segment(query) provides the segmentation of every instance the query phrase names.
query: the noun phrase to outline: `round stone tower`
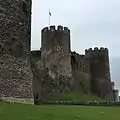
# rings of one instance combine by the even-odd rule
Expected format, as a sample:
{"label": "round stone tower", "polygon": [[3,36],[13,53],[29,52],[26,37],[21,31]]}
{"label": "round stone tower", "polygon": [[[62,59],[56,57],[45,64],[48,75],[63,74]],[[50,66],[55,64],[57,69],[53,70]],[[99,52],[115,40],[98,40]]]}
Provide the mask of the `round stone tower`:
{"label": "round stone tower", "polygon": [[[56,29],[55,26],[53,26],[47,27],[42,29],[41,34],[42,38],[41,39],[41,59],[46,67],[47,67],[49,71],[49,75],[59,83],[57,84],[61,84],[65,82],[70,84],[72,81],[72,75],[71,62],[71,58],[70,41],[70,30],[66,27],[61,26],[59,25]],[[66,87],[67,89],[67,86]]]}
{"label": "round stone tower", "polygon": [[109,62],[109,58],[108,49],[106,48],[102,48],[102,46],[99,50],[96,46],[93,51],[92,48],[91,48],[87,50],[85,50],[85,55],[87,59],[88,57],[90,61],[91,75],[91,84],[92,92],[100,96],[101,97],[112,98],[112,89],[111,82],[110,73]]}
{"label": "round stone tower", "polygon": [[31,97],[32,95],[32,76],[29,63],[30,44],[31,38],[31,0],[1,0],[0,3],[0,93],[4,96],[12,96],[27,97]]}

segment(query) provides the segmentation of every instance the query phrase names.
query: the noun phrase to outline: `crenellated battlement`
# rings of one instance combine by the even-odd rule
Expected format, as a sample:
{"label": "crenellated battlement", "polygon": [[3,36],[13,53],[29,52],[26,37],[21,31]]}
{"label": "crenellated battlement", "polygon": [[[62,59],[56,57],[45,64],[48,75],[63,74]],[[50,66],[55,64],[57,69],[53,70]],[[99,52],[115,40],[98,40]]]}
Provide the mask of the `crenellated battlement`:
{"label": "crenellated battlement", "polygon": [[77,53],[74,51],[75,52],[71,52],[72,62],[74,61],[74,63],[73,63],[75,67],[79,70],[83,72],[88,72],[89,70],[89,59],[84,56],[86,55],[81,55]]}
{"label": "crenellated battlement", "polygon": [[62,27],[64,26],[58,25],[57,27],[53,25],[53,26],[46,27],[42,29],[42,33],[50,31],[48,32],[52,31],[51,32],[57,31],[61,31],[65,33],[70,33],[70,30],[66,27]]}
{"label": "crenellated battlement", "polygon": [[42,36],[41,41],[41,47],[44,48],[53,48],[53,46],[58,50],[60,50],[60,45],[61,47],[66,54],[70,52],[70,30],[66,27],[64,27],[60,25],[57,26],[53,25],[52,26],[46,27],[41,30],[41,36],[42,34],[41,38]]}
{"label": "crenellated battlement", "polygon": [[40,60],[41,55],[41,51],[39,50],[33,50],[32,52],[31,50],[31,55],[35,57],[34,58],[38,57]]}
{"label": "crenellated battlement", "polygon": [[94,49],[90,48],[85,50],[85,55],[92,54],[98,53],[96,54],[101,53],[108,53],[108,49],[107,48],[99,47],[101,48],[95,47]]}

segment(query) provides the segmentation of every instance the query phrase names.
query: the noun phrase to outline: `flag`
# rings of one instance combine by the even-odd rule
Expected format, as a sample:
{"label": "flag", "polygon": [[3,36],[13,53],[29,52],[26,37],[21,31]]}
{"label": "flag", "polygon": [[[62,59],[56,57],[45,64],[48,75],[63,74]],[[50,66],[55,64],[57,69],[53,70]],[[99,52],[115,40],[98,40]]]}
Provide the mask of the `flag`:
{"label": "flag", "polygon": [[51,16],[51,12],[49,10],[49,16]]}

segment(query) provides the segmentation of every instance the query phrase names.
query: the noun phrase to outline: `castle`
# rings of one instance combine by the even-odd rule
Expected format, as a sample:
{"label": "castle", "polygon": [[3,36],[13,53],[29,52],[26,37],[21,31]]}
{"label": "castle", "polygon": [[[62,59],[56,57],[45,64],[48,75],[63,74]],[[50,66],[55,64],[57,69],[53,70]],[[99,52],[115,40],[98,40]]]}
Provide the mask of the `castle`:
{"label": "castle", "polygon": [[[94,94],[102,98],[106,98],[107,99],[112,100],[113,96],[112,87],[112,83],[110,77],[109,60],[108,53],[108,49],[106,48],[102,48],[102,46],[99,50],[96,46],[93,51],[92,48],[85,50],[85,55],[79,55],[79,54],[75,52],[71,52],[70,41],[70,31],[67,27],[59,26],[56,28],[55,26],[51,26],[49,27],[43,28],[41,32],[41,50],[39,51],[32,51],[31,62],[34,67],[35,70],[39,71],[38,73],[34,71],[33,72],[36,77],[33,81],[34,81],[33,88],[35,98],[39,99],[49,99],[48,96],[52,96],[50,95],[54,93],[54,94],[73,91],[82,91],[87,94]],[[37,92],[39,91],[44,91],[44,95],[48,95],[41,98],[40,98],[42,93]],[[35,87],[39,84],[39,88]],[[38,81],[41,79],[43,81]],[[40,89],[41,87],[41,90],[37,90]]]}
{"label": "castle", "polygon": [[83,92],[87,94],[94,94],[102,98],[105,98],[109,100],[113,100],[113,91],[112,84],[110,76],[109,59],[108,48],[102,48],[98,49],[97,47],[93,49],[91,48],[85,51],[85,55],[80,55],[77,53],[71,51],[70,40],[70,31],[67,27],[59,26],[56,28],[53,26],[47,27],[42,29],[41,34],[41,49],[34,51],[30,51],[31,41],[31,4],[32,4],[31,0],[22,0],[20,1],[14,0],[9,1],[0,1],[0,93],[2,96],[13,97],[30,98],[34,98],[34,101],[43,101],[50,100],[54,97],[62,93],[75,91],[79,92]]}

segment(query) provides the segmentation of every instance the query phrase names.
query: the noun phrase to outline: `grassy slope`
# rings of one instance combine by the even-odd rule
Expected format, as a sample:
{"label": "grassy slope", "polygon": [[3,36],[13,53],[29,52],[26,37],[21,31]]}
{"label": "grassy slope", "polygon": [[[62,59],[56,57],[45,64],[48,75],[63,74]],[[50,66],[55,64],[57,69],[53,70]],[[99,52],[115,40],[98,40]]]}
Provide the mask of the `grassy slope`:
{"label": "grassy slope", "polygon": [[57,99],[67,101],[83,101],[81,102],[86,101],[96,101],[94,100],[99,101],[105,101],[105,100],[93,95],[89,95],[81,92],[82,93],[78,92],[80,93],[74,92],[72,93],[68,93],[60,95]]}
{"label": "grassy slope", "polygon": [[25,105],[21,104],[5,103],[0,103],[0,120],[120,120],[120,108],[118,107],[94,107],[76,106],[49,106],[47,105],[43,106]]}

